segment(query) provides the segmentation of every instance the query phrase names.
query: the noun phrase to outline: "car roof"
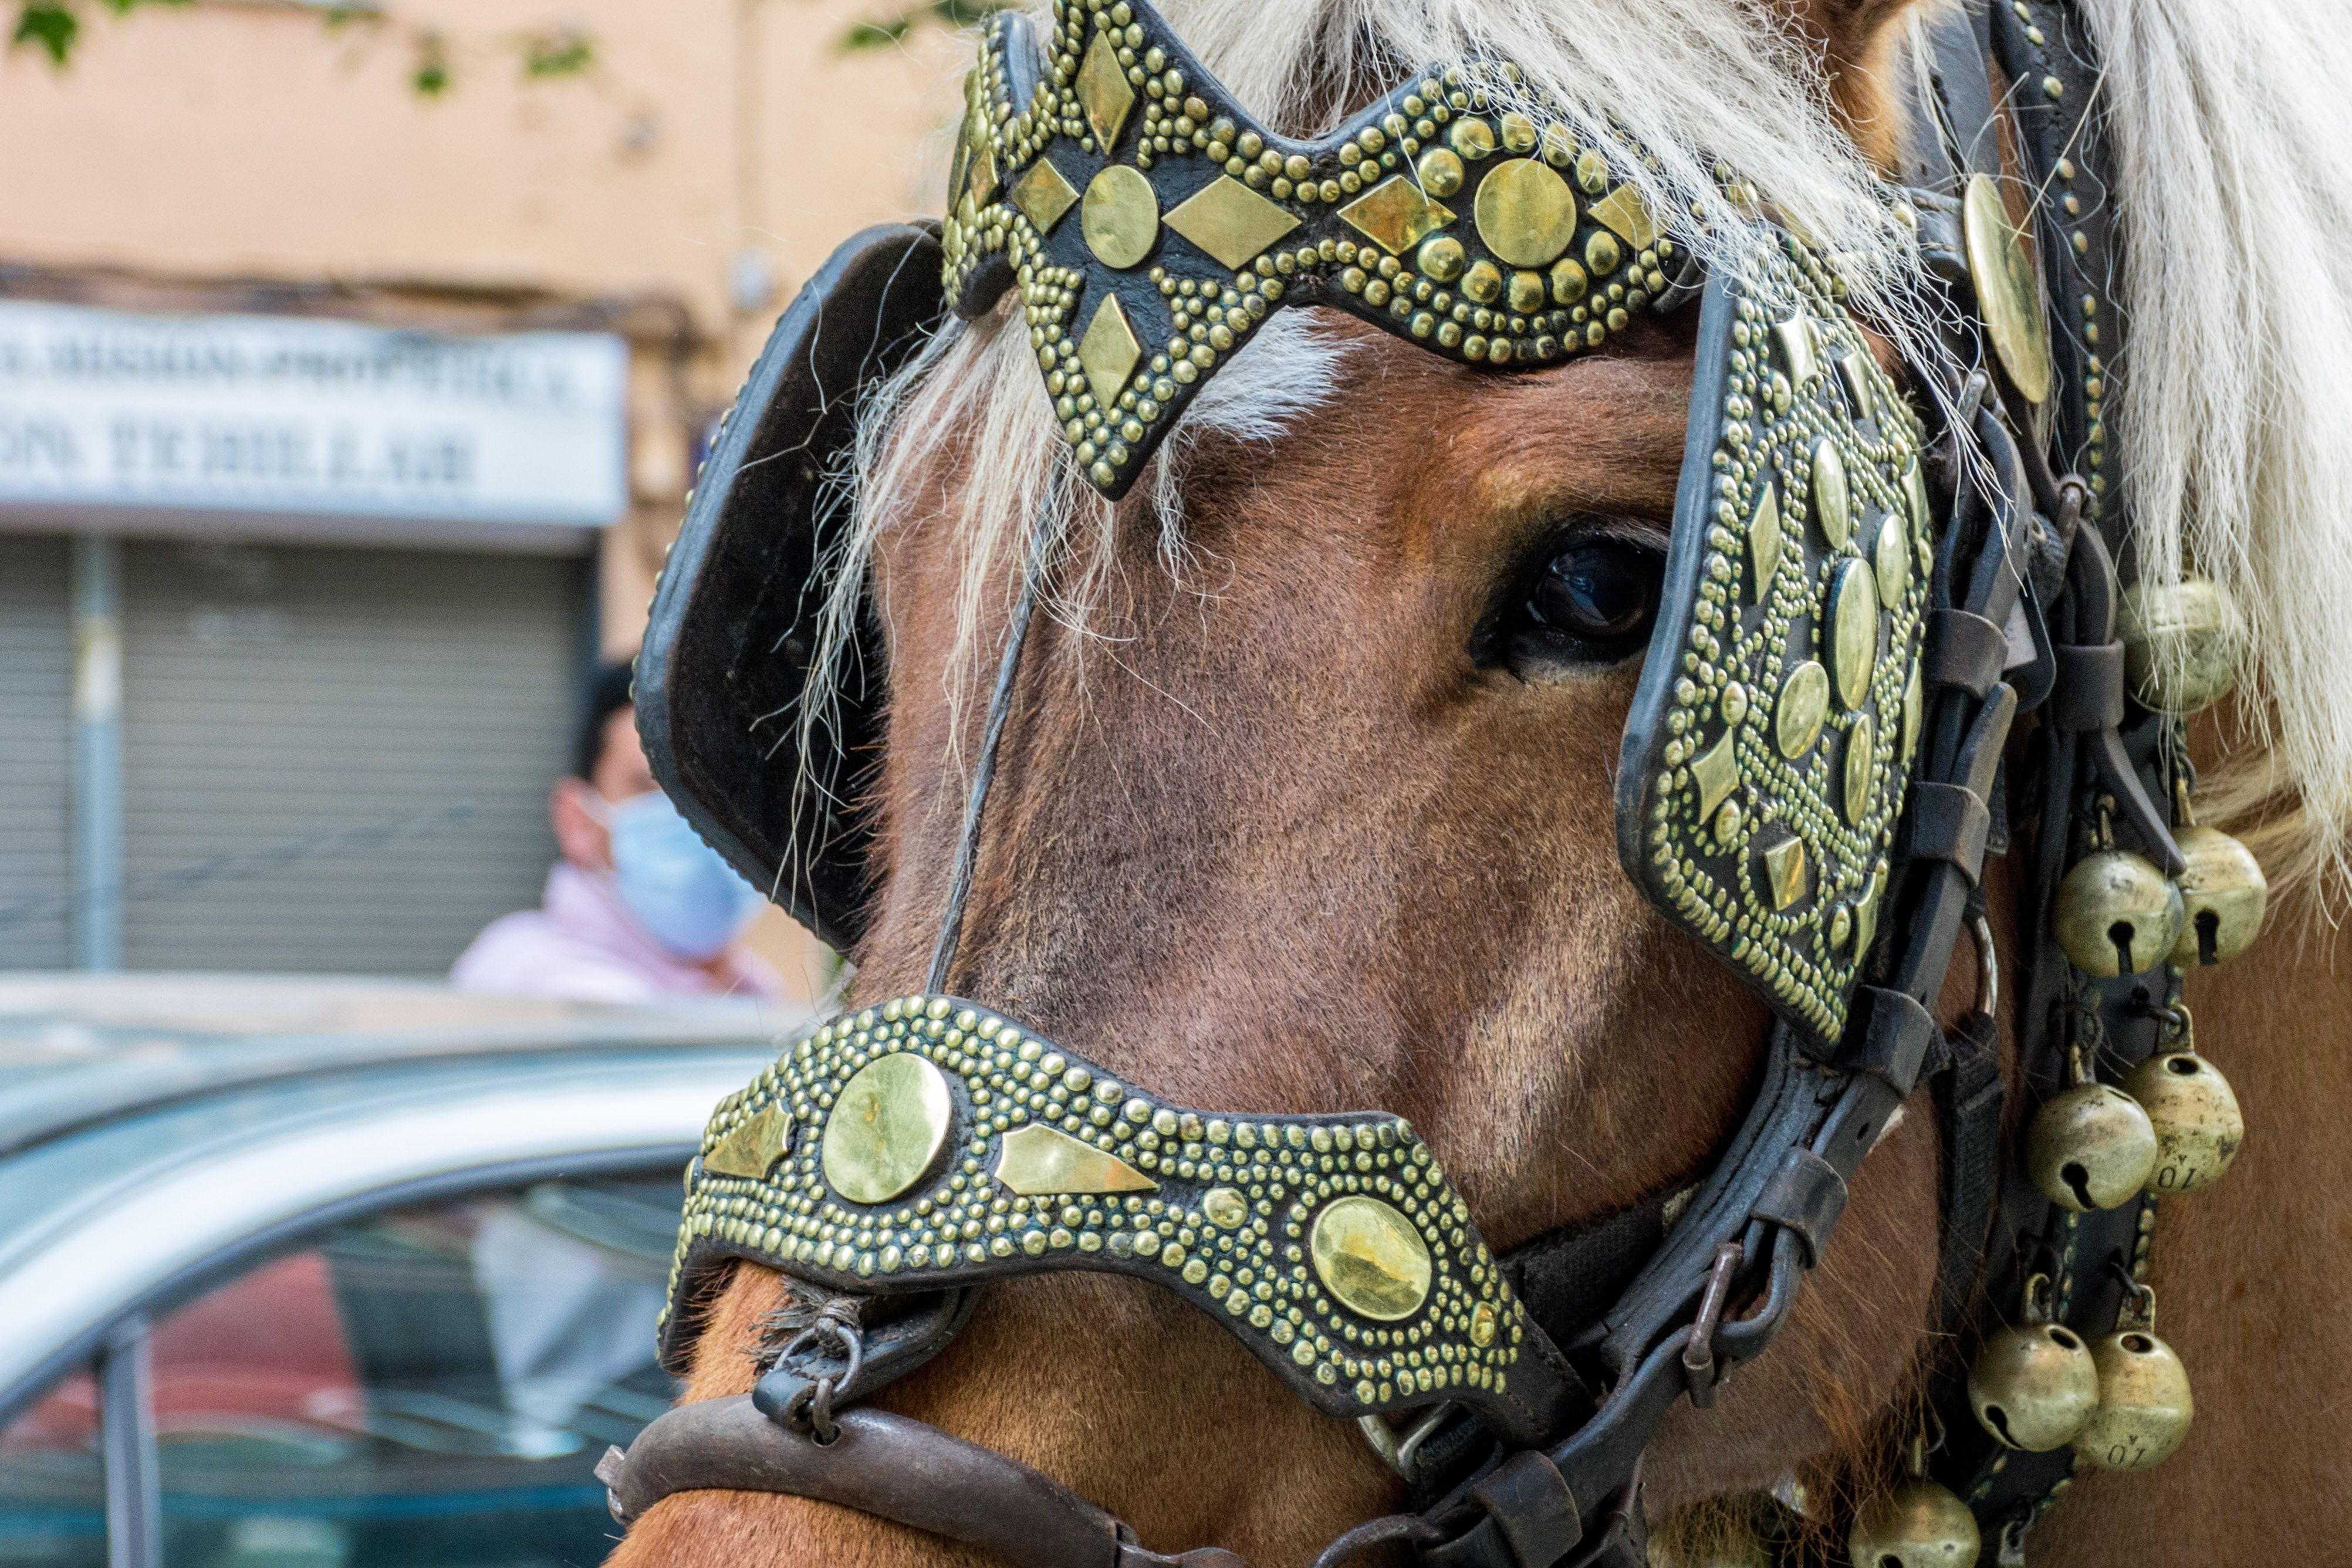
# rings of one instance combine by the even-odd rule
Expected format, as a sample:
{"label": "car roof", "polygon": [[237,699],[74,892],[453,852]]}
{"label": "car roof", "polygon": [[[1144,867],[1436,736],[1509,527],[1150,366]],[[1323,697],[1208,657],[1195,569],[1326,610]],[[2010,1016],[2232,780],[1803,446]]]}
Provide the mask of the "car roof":
{"label": "car roof", "polygon": [[771,1044],[807,1016],[805,1005],[733,997],[687,998],[635,1006],[460,993],[438,983],[360,978],[143,973],[0,976],[0,1161],[49,1138],[141,1109],[249,1083],[344,1071],[371,1064],[553,1052],[573,1054],[634,1050],[656,1046]]}
{"label": "car roof", "polygon": [[0,981],[0,1421],[63,1369],[89,1356],[125,1315],[163,1310],[233,1266],[350,1214],[512,1182],[682,1168],[713,1105],[772,1061],[790,1011],[752,1005],[625,1008],[459,997],[441,988],[372,983],[230,981],[143,975],[124,981]]}

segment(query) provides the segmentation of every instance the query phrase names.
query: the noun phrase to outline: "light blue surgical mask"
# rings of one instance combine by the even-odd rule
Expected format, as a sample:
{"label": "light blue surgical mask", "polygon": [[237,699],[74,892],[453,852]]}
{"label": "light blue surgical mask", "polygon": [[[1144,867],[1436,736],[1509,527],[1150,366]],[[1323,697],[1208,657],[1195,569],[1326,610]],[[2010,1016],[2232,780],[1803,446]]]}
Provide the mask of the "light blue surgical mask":
{"label": "light blue surgical mask", "polygon": [[681,959],[704,962],[720,953],[740,934],[763,902],[761,895],[698,836],[667,796],[656,790],[608,807],[604,818],[609,831],[615,892],[636,922],[656,944]]}

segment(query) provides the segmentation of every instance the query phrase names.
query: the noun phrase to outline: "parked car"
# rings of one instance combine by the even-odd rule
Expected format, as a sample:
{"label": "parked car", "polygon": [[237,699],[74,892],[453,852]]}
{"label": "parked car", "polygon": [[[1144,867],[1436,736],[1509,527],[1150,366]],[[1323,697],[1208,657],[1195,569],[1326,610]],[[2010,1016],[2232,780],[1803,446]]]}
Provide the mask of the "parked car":
{"label": "parked car", "polygon": [[0,1564],[68,1568],[560,1568],[600,1563],[616,1533],[591,1468],[608,1443],[625,1443],[675,1393],[651,1353],[688,1159],[712,1104],[757,1072],[792,1017],[749,1003],[639,1010],[463,996],[430,985],[155,976],[0,979]]}

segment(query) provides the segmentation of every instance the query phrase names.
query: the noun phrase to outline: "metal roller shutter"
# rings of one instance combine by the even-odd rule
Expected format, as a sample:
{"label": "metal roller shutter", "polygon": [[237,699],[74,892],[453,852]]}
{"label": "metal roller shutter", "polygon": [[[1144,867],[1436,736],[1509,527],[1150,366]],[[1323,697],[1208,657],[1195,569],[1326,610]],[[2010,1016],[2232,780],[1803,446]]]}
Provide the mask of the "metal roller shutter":
{"label": "metal roller shutter", "polygon": [[126,546],[124,567],[125,963],[127,967],[435,974],[444,971],[479,927],[499,913],[535,903],[553,850],[544,812],[547,787],[565,769],[586,641],[588,572],[583,562],[541,556],[152,542]]}
{"label": "metal roller shutter", "polygon": [[68,609],[68,546],[58,539],[0,535],[0,969],[55,969],[69,963],[69,821],[71,656]]}

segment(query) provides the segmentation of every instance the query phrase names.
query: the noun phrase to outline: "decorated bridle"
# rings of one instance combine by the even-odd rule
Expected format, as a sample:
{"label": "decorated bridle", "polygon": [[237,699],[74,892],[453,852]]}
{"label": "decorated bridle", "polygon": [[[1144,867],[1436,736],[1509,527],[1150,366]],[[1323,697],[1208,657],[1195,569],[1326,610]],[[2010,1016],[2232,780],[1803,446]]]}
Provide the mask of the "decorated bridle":
{"label": "decorated bridle", "polygon": [[[1409,1507],[1332,1542],[1318,1568],[1395,1540],[1437,1568],[1642,1563],[1641,1455],[1677,1400],[1701,1405],[1777,1334],[1845,1205],[1848,1180],[1916,1086],[1932,1082],[1946,1155],[1937,1325],[1979,1346],[1967,1374],[1942,1368],[1908,1479],[1852,1521],[1858,1565],[2021,1562],[2023,1533],[2081,1462],[2126,1468],[2160,1460],[2186,1433],[2190,1398],[2141,1279],[2157,1201],[2218,1177],[2242,1136],[2228,1086],[2192,1047],[2179,972],[2242,950],[2263,919],[2262,873],[2233,839],[2193,825],[2180,719],[2229,688],[2238,626],[2210,584],[2136,585],[2105,466],[2115,250],[2087,38],[2065,4],[1967,7],[1911,26],[1902,70],[1919,103],[1900,197],[1947,306],[1949,376],[1916,365],[1929,424],[1879,367],[1834,267],[1791,233],[1750,264],[1706,271],[1627,176],[1500,64],[1421,73],[1325,138],[1295,143],[1259,128],[1141,0],[1056,0],[1049,32],[998,15],[971,78],[944,225],[869,230],[841,249],[785,313],[713,450],[662,584],[637,680],[640,723],[656,773],[706,837],[838,946],[865,929],[866,826],[844,783],[882,735],[879,642],[848,661],[840,722],[778,731],[808,684],[859,391],[1013,289],[1080,483],[1124,495],[1198,392],[1278,307],[1333,305],[1449,358],[1506,373],[1593,349],[1640,316],[1700,302],[1688,436],[1655,629],[1626,730],[1616,803],[1622,863],[1664,915],[1757,988],[1777,1014],[1762,1087],[1704,1183],[1498,1255],[1415,1130],[1392,1115],[1241,1113],[1175,1103],[947,987],[1000,737],[1043,568],[1034,547],[992,696],[927,992],[826,1019],[717,1110],[691,1168],[662,1355],[679,1368],[733,1259],[786,1275],[793,1302],[753,1394],[679,1405],[599,1468],[623,1521],[685,1489],[781,1490],[859,1509],[1044,1568],[1237,1563],[1218,1548],[1162,1556],[1103,1511],[1008,1457],[859,1402],[946,1345],[986,1280],[1067,1268],[1132,1275],[1192,1300],[1318,1413],[1355,1418],[1407,1486]],[[1980,874],[1988,854],[2021,858],[2014,1075],[1996,1060],[1994,964]],[[2038,254],[2002,205],[1993,82],[1998,69],[2044,241]],[[1977,950],[1978,1010],[1948,1033],[1930,1014],[1964,929]],[[2037,1104],[2020,1169],[2000,1138],[2007,1082]],[[2021,714],[2038,730],[2012,767],[2002,759]]]}

